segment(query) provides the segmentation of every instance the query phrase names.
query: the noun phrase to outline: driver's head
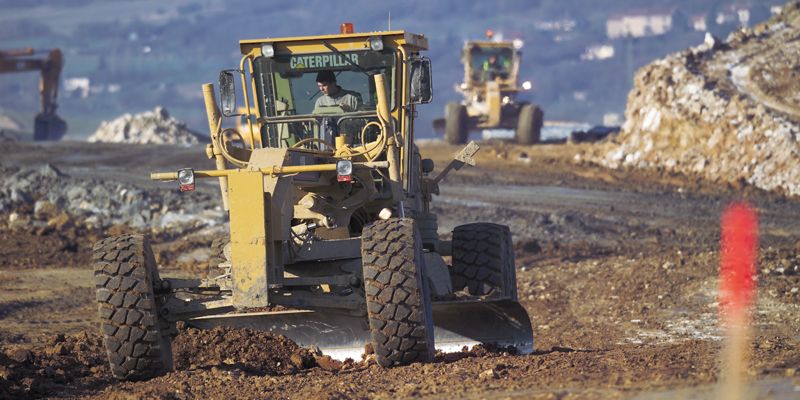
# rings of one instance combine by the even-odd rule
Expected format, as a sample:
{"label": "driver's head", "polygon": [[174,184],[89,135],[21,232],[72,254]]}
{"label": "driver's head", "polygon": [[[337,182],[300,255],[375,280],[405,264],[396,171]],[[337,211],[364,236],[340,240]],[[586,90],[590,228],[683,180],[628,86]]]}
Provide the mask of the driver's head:
{"label": "driver's head", "polygon": [[317,74],[316,80],[318,87],[322,94],[327,96],[335,94],[339,90],[336,81],[336,77],[332,70],[325,70],[321,71]]}

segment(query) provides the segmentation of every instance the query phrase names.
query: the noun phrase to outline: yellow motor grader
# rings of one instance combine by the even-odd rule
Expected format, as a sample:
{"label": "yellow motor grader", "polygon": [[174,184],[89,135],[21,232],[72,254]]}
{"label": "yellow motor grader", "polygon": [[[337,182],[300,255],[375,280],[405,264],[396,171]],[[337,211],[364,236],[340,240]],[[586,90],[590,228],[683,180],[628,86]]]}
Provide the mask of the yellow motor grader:
{"label": "yellow motor grader", "polygon": [[[341,34],[239,41],[242,57],[239,68],[220,72],[220,104],[211,84],[202,85],[212,141],[206,152],[217,168],[208,170],[183,169],[151,174],[153,180],[176,181],[181,191],[195,190],[195,179],[214,178],[219,180],[224,208],[229,212],[230,236],[221,246],[220,262],[206,275],[193,279],[161,278],[147,236],[125,235],[107,238],[94,245],[93,257],[97,299],[104,341],[114,377],[131,380],[146,379],[171,369],[171,341],[178,320],[199,328],[223,326],[268,330],[289,337],[302,346],[316,346],[335,359],[358,358],[368,351],[374,352],[378,364],[387,367],[431,360],[435,350],[454,351],[479,343],[513,347],[523,354],[533,351],[533,339],[529,316],[518,302],[511,232],[507,227],[490,223],[471,223],[454,228],[451,241],[439,240],[436,214],[430,212],[430,202],[447,172],[473,163],[477,145],[470,143],[434,177],[433,160],[423,159],[414,143],[415,107],[431,100],[431,60],[419,54],[429,46],[424,36],[401,31],[356,33],[345,23]],[[320,100],[318,79],[322,71],[333,71],[338,87],[360,98],[355,107]],[[222,128],[223,117],[239,118],[243,132]],[[243,91],[245,117],[237,114],[236,89]]]}
{"label": "yellow motor grader", "polygon": [[[517,39],[513,41],[467,41],[464,46],[461,59],[464,69],[464,81],[455,88],[463,97],[463,101],[447,103],[445,110],[445,118],[434,121],[434,127],[439,131],[444,130],[445,140],[451,144],[463,144],[467,142],[470,131],[482,129],[507,129],[515,131],[515,141],[520,144],[530,145],[540,141],[544,115],[540,107],[534,104],[518,101],[516,97],[519,92],[532,89],[530,81],[519,83],[519,75],[522,41]],[[492,35],[487,34],[491,40]]]}

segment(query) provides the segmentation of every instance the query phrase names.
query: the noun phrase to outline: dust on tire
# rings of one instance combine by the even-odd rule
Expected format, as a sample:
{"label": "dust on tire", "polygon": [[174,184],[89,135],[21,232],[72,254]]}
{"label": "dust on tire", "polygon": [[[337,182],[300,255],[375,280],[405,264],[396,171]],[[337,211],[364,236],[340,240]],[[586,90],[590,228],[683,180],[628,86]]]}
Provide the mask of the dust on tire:
{"label": "dust on tire", "polygon": [[426,282],[423,278],[423,272],[421,239],[413,219],[405,219],[378,220],[366,227],[362,234],[362,256],[367,309],[372,344],[378,363],[385,367],[428,361],[432,360],[434,347],[431,305]]}
{"label": "dust on tire", "polygon": [[507,226],[490,223],[475,223],[458,226],[453,231],[452,250],[453,264],[450,271],[454,291],[465,289],[469,294],[478,296],[493,295],[499,295],[517,301],[517,295],[515,265],[512,240],[510,230]]}
{"label": "dust on tire", "polygon": [[126,380],[145,380],[164,373],[172,369],[172,359],[170,339],[158,318],[158,308],[152,284],[159,279],[154,258],[148,239],[141,235],[122,235],[105,239],[95,244],[92,257],[101,329],[113,377]]}
{"label": "dust on tire", "polygon": [[544,113],[539,107],[533,104],[523,104],[520,109],[517,125],[516,134],[517,143],[527,145],[539,143],[541,139],[541,131],[544,119]]}
{"label": "dust on tire", "polygon": [[466,143],[468,138],[467,121],[467,116],[466,107],[459,103],[452,102],[447,104],[445,112],[445,138],[448,143],[456,145]]}

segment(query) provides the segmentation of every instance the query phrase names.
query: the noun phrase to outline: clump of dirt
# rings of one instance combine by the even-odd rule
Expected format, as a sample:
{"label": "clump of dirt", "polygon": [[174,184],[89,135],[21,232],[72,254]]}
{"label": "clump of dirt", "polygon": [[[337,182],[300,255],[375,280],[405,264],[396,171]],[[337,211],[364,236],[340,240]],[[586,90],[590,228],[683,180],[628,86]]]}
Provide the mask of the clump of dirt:
{"label": "clump of dirt", "polygon": [[305,348],[301,347],[286,337],[262,331],[218,327],[211,330],[203,330],[192,328],[184,328],[173,342],[173,356],[176,370],[209,369],[213,367],[224,369],[236,369],[259,376],[288,374],[317,366],[316,359],[320,356]]}
{"label": "clump of dirt", "polygon": [[51,337],[44,346],[18,345],[8,346],[0,350],[0,398],[16,398],[39,397],[61,392],[70,384],[77,381],[92,381],[96,383],[108,380],[107,358],[99,335],[83,333],[67,336],[59,334]]}
{"label": "clump of dirt", "polygon": [[800,49],[800,43],[796,40],[800,32],[800,2],[791,1],[778,16],[752,29],[736,32],[724,42],[709,36],[706,43],[656,61],[642,68],[636,75],[634,87],[629,94],[625,122],[621,133],[607,144],[580,154],[577,158],[613,168],[632,167],[671,173],[697,174],[713,181],[749,184],[761,189],[780,192],[795,196],[800,195],[800,108],[795,94],[788,96],[797,86],[797,74],[800,64],[796,55]]}
{"label": "clump of dirt", "polygon": [[203,137],[187,128],[185,123],[171,117],[164,107],[156,107],[154,110],[133,115],[127,113],[113,121],[103,121],[95,133],[88,138],[88,142],[102,142],[148,144],[176,144],[187,145],[200,143]]}

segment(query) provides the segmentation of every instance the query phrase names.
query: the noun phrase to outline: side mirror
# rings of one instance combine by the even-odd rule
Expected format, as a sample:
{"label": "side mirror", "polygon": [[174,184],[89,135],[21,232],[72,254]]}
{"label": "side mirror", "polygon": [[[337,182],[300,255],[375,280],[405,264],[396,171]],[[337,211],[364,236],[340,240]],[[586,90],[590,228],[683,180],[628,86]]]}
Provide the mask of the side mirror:
{"label": "side mirror", "polygon": [[231,70],[220,71],[219,79],[221,112],[227,118],[236,114],[236,100],[234,76]]}
{"label": "side mirror", "polygon": [[422,159],[421,162],[421,168],[423,173],[429,173],[433,171],[434,169],[434,161],[431,159]]}
{"label": "side mirror", "polygon": [[432,81],[431,62],[428,57],[419,57],[411,60],[411,104],[426,104],[431,102],[432,98]]}

